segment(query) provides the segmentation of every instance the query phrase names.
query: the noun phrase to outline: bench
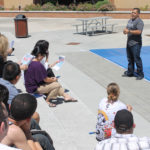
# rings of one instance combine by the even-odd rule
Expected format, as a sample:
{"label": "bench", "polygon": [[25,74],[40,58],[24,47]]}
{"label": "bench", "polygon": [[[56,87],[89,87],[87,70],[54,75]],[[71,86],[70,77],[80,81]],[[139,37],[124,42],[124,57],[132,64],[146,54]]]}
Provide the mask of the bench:
{"label": "bench", "polygon": [[74,24],[76,25],[72,25],[76,27],[76,33],[78,33],[78,27],[80,26],[84,26],[81,24]]}
{"label": "bench", "polygon": [[[115,25],[118,25],[116,24],[107,24],[103,26],[102,27],[102,31],[105,30],[105,32],[113,32],[114,28]],[[110,29],[112,30],[108,31],[108,27],[112,28]]]}
{"label": "bench", "polygon": [[[87,35],[88,29],[91,25],[99,26],[97,25],[99,24],[100,25],[102,23],[98,22],[93,22],[95,23],[91,22],[93,23],[88,23],[85,25],[84,26],[84,31],[81,31]],[[76,33],[79,33],[79,26],[81,26],[83,30],[83,24],[74,24],[76,25],[72,25],[76,27]]]}

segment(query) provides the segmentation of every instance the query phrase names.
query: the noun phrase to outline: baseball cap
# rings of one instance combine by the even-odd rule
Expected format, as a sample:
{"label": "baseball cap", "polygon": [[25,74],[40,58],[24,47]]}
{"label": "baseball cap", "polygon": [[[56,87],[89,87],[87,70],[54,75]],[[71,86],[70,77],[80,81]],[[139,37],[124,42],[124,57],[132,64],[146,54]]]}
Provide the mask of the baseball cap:
{"label": "baseball cap", "polygon": [[115,126],[116,129],[123,132],[127,131],[127,130],[132,128],[133,126],[134,120],[133,122],[133,117],[132,113],[125,109],[118,111],[116,115],[114,120]]}

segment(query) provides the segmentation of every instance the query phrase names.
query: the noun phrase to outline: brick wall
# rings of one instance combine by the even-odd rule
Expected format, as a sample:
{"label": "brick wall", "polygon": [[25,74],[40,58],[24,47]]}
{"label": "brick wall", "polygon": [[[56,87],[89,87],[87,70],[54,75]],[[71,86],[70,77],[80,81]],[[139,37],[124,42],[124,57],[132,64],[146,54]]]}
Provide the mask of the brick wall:
{"label": "brick wall", "polygon": [[[41,17],[56,18],[85,18],[92,17],[107,16],[111,16],[112,18],[125,19],[129,19],[130,17],[130,12],[115,12],[117,13],[113,12],[114,13],[108,12],[95,12],[91,13],[93,12],[88,13],[84,12],[31,12],[19,11],[21,12],[17,11],[8,11],[10,12],[5,11],[1,11],[0,14],[1,17],[14,17],[19,14],[22,14],[26,16],[27,17],[39,17],[37,18]],[[146,13],[141,13],[140,16],[142,19],[150,19],[150,11],[148,14],[148,12]]]}

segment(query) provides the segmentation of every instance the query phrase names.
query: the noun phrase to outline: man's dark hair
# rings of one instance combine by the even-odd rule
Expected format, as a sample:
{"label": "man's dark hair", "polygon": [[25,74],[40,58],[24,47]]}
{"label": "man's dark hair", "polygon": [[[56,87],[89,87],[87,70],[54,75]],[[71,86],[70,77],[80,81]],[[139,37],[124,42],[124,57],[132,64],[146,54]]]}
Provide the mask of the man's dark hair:
{"label": "man's dark hair", "polygon": [[0,126],[2,122],[4,122],[7,129],[7,123],[6,119],[8,119],[8,114],[6,114],[6,110],[5,106],[1,101],[0,104]]}
{"label": "man's dark hair", "polygon": [[138,14],[140,14],[140,9],[138,8],[133,8],[133,10],[137,10]]}
{"label": "man's dark hair", "polygon": [[131,131],[131,130],[133,127],[133,122],[134,124],[133,117],[132,113],[125,109],[118,111],[116,114],[114,121],[116,130],[117,130],[117,132],[121,134],[127,132]]}
{"label": "man's dark hair", "polygon": [[8,87],[3,86],[5,85],[0,84],[0,102],[3,102],[5,105],[8,111],[9,104],[8,106],[8,102],[7,104],[9,96],[9,92],[7,88]]}
{"label": "man's dark hair", "polygon": [[13,119],[17,121],[25,120],[26,119],[31,118],[31,117],[35,111],[37,107],[37,102],[36,98],[32,95],[28,93],[22,93],[24,94],[20,94],[14,97],[11,104],[10,113],[10,117]]}
{"label": "man's dark hair", "polygon": [[15,80],[13,79],[17,79],[16,78],[21,72],[20,67],[17,63],[13,62],[11,62],[7,63],[4,67],[3,74],[3,79],[10,81]]}

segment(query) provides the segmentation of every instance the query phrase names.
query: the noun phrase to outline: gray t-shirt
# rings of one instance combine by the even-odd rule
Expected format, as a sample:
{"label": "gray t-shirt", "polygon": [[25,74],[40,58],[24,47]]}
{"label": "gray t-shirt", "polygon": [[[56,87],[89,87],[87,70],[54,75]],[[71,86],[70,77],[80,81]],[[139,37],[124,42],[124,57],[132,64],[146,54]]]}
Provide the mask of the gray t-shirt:
{"label": "gray t-shirt", "polygon": [[[139,18],[137,18],[133,20],[131,19],[129,20],[127,25],[127,29],[132,30],[138,30],[142,31],[144,26],[144,25],[143,21]],[[140,33],[140,35],[136,35],[129,33],[128,36],[127,44],[130,46],[132,46],[138,43],[138,44],[142,45],[142,38]]]}

